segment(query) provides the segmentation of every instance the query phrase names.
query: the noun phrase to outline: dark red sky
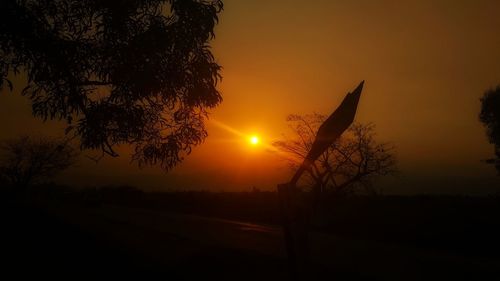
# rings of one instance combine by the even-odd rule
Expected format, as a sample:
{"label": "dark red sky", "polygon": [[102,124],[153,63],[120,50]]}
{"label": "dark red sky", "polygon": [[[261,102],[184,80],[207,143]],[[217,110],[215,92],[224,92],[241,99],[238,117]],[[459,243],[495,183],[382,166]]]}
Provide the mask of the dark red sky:
{"label": "dark red sky", "polygon": [[[486,192],[500,183],[493,168],[481,163],[481,159],[488,158],[493,151],[478,120],[479,98],[485,90],[500,83],[500,0],[461,1],[441,0],[390,1],[386,0],[336,1],[254,0],[250,1],[226,0],[213,45],[218,62],[224,67],[221,88],[224,98],[222,105],[214,111],[208,126],[210,136],[183,164],[167,175],[156,169],[138,170],[125,153],[120,159],[107,159],[97,165],[83,158],[79,167],[60,177],[63,182],[76,181],[81,184],[130,183],[151,188],[178,187],[235,190],[254,186],[265,189],[287,180],[287,166],[275,155],[261,147],[251,147],[245,138],[233,132],[239,132],[244,135],[259,134],[265,143],[269,143],[286,131],[285,116],[290,113],[331,112],[347,92],[364,79],[366,83],[357,118],[358,122],[375,122],[380,140],[393,142],[397,147],[401,176],[387,181],[391,191],[405,192]],[[62,125],[54,123],[42,125],[31,117],[28,103],[17,92],[0,94],[1,138],[34,131],[39,133],[60,134]]]}

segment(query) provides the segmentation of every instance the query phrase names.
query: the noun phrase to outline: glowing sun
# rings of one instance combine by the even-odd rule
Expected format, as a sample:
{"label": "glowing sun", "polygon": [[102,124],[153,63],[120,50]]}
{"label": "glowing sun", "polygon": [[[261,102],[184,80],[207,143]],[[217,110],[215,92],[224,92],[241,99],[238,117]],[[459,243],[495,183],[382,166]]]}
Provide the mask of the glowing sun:
{"label": "glowing sun", "polygon": [[259,144],[260,140],[258,136],[254,135],[250,137],[249,140],[250,144],[255,145]]}

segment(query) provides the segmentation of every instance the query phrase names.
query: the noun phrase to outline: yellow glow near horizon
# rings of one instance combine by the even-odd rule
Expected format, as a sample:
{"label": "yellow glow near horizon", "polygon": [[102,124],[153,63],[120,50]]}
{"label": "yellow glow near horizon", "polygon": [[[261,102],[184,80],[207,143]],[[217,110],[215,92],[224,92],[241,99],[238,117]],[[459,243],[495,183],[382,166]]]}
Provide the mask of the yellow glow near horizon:
{"label": "yellow glow near horizon", "polygon": [[252,145],[255,145],[259,144],[260,140],[258,136],[254,135],[252,136],[251,136],[249,140]]}

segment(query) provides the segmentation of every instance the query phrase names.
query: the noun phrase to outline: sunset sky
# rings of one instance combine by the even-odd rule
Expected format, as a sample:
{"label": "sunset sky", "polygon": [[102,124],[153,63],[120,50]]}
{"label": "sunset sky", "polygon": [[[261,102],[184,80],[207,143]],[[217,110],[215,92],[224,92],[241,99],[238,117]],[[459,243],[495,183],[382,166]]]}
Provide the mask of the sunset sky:
{"label": "sunset sky", "polygon": [[[217,60],[223,67],[223,82],[219,85],[225,101],[212,113],[207,125],[209,136],[181,165],[167,174],[156,168],[138,169],[125,152],[117,159],[107,158],[97,164],[83,157],[78,166],[60,177],[61,182],[81,185],[130,184],[155,190],[168,189],[250,190],[253,186],[262,189],[272,189],[279,183],[287,181],[290,173],[285,162],[266,146],[287,132],[286,116],[291,113],[332,113],[346,93],[362,80],[366,81],[356,121],[375,123],[379,140],[391,142],[396,146],[401,173],[394,179],[383,179],[380,183],[388,193],[456,192],[474,194],[491,192],[500,182],[493,167],[484,164],[479,161],[492,156],[493,150],[478,119],[481,97],[485,90],[500,84],[500,0],[461,1],[457,0],[323,0],[300,1],[292,0],[224,0],[224,7],[212,46]],[[22,86],[19,82],[13,94],[3,90],[0,96],[1,139],[30,133],[62,135],[64,125],[56,122],[43,123],[32,118],[28,100],[18,95]],[[253,146],[248,139],[253,135],[259,136],[259,143]]]}

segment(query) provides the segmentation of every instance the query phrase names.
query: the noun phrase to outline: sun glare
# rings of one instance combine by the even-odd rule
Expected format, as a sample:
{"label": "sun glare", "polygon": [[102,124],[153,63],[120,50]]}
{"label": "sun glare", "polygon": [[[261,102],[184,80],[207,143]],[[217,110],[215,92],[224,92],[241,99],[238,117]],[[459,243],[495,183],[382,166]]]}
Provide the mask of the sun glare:
{"label": "sun glare", "polygon": [[260,142],[259,137],[254,135],[255,136],[251,136],[249,140],[252,145],[256,145]]}

